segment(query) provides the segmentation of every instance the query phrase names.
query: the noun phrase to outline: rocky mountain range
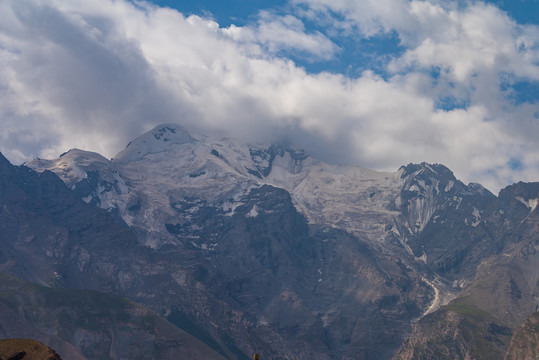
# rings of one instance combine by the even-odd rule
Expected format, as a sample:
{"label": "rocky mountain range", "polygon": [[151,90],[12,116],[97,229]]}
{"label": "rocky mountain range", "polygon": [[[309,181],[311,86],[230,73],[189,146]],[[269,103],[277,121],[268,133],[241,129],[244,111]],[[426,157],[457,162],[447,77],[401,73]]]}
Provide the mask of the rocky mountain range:
{"label": "rocky mountain range", "polygon": [[37,159],[17,167],[0,157],[0,292],[0,336],[34,337],[55,349],[62,358],[98,359],[173,358],[182,350],[187,358],[250,359],[255,351],[265,359],[514,359],[535,352],[534,318],[539,302],[539,211],[539,183],[518,183],[503,189],[497,197],[479,184],[462,184],[447,167],[437,164],[409,164],[392,173],[327,164],[285,144],[250,144],[173,125],[160,125],[132,142],[110,161],[96,153],[73,149],[53,160]]}

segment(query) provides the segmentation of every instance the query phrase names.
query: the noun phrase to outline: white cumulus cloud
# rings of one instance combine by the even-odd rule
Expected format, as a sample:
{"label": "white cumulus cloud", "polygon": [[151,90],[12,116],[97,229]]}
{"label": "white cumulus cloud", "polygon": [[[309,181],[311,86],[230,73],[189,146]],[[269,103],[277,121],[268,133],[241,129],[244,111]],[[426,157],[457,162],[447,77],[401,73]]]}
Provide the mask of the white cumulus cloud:
{"label": "white cumulus cloud", "polygon": [[[35,0],[23,1],[7,0],[0,3],[0,137],[0,150],[16,163],[35,156],[52,157],[75,146],[113,156],[133,138],[158,123],[174,122],[223,131],[254,141],[283,137],[327,161],[354,164],[381,170],[393,170],[409,162],[429,161],[446,164],[463,180],[480,182],[494,190],[515,180],[535,180],[539,179],[538,108],[534,103],[514,102],[509,95],[518,81],[538,81],[538,28],[519,25],[496,7],[479,2],[465,5],[449,2],[391,0],[361,1],[294,0],[287,15],[262,10],[248,25],[222,27],[215,20],[195,15],[187,16],[178,11],[141,2],[132,3],[124,0]],[[310,73],[290,59],[290,55],[312,61],[331,61],[344,50],[337,45],[339,36],[370,38],[395,31],[405,51],[394,55],[383,74],[367,70],[354,77],[326,72]],[[315,21],[321,26],[314,31],[304,24]],[[453,106],[442,106],[445,100]]]}

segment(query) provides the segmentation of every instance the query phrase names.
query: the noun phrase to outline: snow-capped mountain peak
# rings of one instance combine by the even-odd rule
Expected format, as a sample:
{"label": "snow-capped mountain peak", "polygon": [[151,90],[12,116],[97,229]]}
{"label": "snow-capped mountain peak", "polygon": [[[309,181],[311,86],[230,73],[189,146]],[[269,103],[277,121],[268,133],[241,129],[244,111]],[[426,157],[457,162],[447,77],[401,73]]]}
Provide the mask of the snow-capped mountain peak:
{"label": "snow-capped mountain peak", "polygon": [[149,154],[153,154],[162,152],[174,145],[180,145],[195,142],[195,139],[179,125],[171,124],[165,124],[157,126],[148,132],[135,139],[127,145],[125,149],[115,156],[114,160],[118,162],[127,162],[139,159]]}
{"label": "snow-capped mountain peak", "polygon": [[24,165],[34,169],[39,172],[47,170],[55,172],[65,182],[68,187],[72,188],[75,184],[88,177],[87,172],[92,171],[101,170],[102,168],[110,165],[110,161],[101,155],[95,152],[87,151],[74,148],[60,155],[59,158],[51,160],[42,159],[38,158],[25,163]]}

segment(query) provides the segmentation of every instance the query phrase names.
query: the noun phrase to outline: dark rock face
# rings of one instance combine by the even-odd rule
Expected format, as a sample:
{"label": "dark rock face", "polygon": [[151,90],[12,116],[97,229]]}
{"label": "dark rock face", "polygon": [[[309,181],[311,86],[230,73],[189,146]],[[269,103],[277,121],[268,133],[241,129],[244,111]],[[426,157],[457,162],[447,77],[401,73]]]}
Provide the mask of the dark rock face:
{"label": "dark rock face", "polygon": [[404,185],[401,191],[401,213],[399,225],[400,234],[405,234],[406,241],[417,258],[426,253],[428,267],[434,272],[451,281],[459,278],[472,276],[481,259],[501,251],[501,246],[491,235],[484,220],[496,201],[496,197],[478,184],[465,185],[456,179],[451,171],[442,165],[430,165],[424,163],[420,165],[411,164],[402,168],[403,172]]}
{"label": "dark rock face", "polygon": [[303,151],[299,151],[285,146],[272,144],[271,146],[266,149],[250,149],[250,155],[255,164],[256,169],[247,169],[251,174],[256,176],[261,179],[268,176],[271,172],[274,160],[278,156],[282,157],[286,154],[294,161],[293,172],[300,171],[301,161],[307,158],[307,157]]}

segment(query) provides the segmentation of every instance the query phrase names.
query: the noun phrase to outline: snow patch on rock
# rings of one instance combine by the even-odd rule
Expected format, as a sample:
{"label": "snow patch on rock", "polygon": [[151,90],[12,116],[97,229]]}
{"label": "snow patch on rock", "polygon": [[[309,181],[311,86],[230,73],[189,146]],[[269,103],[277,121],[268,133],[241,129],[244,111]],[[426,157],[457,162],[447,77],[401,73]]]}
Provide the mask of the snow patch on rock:
{"label": "snow patch on rock", "polygon": [[538,198],[532,199],[524,199],[523,197],[519,196],[515,199],[525,205],[530,211],[530,212],[534,211],[537,207],[539,203],[539,199]]}

